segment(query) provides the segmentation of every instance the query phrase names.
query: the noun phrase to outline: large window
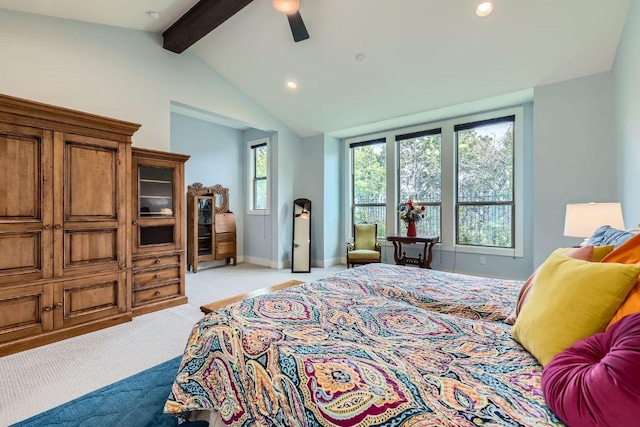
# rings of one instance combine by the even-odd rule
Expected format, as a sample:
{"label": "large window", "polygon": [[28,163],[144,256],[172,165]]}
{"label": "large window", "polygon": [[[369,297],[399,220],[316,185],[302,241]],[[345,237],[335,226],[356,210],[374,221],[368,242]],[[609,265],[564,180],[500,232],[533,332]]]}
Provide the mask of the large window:
{"label": "large window", "polygon": [[382,240],[386,235],[406,233],[405,224],[399,220],[398,205],[410,199],[418,206],[425,206],[424,219],[416,224],[419,235],[437,235],[444,250],[497,255],[523,256],[523,106],[449,119],[408,128],[391,130],[346,140],[350,158],[349,169],[351,191],[347,193],[351,219],[345,231],[349,237],[354,222],[377,222]]}
{"label": "large window", "polygon": [[249,168],[251,172],[250,177],[250,213],[268,213],[269,206],[268,205],[268,139],[249,142]]}
{"label": "large window", "polygon": [[366,222],[378,224],[378,237],[384,237],[386,233],[386,139],[379,139],[370,141],[359,142],[350,144],[352,167],[352,210],[351,214],[352,224]]}
{"label": "large window", "polygon": [[[403,203],[411,199],[416,205],[425,206],[424,219],[416,223],[416,229],[419,234],[440,236],[441,225],[442,181],[441,152],[441,128],[405,134],[396,135],[398,150],[398,164],[399,202]],[[400,224],[399,231],[403,231]]]}
{"label": "large window", "polygon": [[456,205],[457,229],[456,244],[514,248],[513,226],[514,212],[514,158],[513,141],[515,116],[509,116],[485,121],[456,125],[454,129],[456,134],[457,172],[457,198]]}

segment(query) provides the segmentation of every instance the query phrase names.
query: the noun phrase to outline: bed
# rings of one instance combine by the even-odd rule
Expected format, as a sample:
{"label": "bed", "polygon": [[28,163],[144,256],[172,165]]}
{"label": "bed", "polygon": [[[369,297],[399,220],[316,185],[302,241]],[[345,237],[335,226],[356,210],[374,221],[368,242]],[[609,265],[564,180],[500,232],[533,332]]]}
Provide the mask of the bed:
{"label": "bed", "polygon": [[370,264],[337,273],[314,282],[247,299],[207,315],[195,325],[189,338],[180,368],[165,407],[166,412],[182,418],[203,411],[216,411],[225,424],[237,426],[463,426],[563,426],[545,404],[540,387],[541,365],[510,336],[510,326],[502,322],[512,310],[522,282],[485,278],[385,264]]}

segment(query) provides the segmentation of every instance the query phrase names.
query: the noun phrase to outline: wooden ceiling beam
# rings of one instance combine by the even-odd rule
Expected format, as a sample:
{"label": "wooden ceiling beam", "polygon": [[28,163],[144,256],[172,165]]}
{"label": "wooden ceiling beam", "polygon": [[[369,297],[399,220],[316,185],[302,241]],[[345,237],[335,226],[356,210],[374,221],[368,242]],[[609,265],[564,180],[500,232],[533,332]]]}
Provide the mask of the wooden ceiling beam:
{"label": "wooden ceiling beam", "polygon": [[233,16],[243,8],[254,0],[201,0],[165,31],[163,33],[163,47],[166,49],[176,53],[181,53],[211,31]]}

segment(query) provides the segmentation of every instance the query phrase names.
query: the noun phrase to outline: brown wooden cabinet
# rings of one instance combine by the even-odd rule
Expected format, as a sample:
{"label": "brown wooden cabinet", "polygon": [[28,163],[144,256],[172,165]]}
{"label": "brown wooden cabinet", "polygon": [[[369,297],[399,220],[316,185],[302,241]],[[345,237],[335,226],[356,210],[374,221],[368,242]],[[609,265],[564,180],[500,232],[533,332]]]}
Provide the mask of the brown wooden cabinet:
{"label": "brown wooden cabinet", "polygon": [[226,260],[233,259],[233,265],[236,265],[236,226],[234,213],[215,213],[214,230],[214,251],[216,260]]}
{"label": "brown wooden cabinet", "polygon": [[237,263],[236,225],[234,213],[229,212],[229,189],[218,184],[211,187],[206,187],[200,183],[194,183],[188,187],[187,198],[187,268],[196,273],[199,262],[225,260],[228,265],[232,258],[234,267]]}
{"label": "brown wooden cabinet", "polygon": [[185,293],[184,247],[184,219],[183,215],[184,193],[184,164],[189,156],[143,149],[132,148],[132,247],[133,259],[132,281],[133,291],[132,306],[134,315],[145,313],[188,302]]}
{"label": "brown wooden cabinet", "polygon": [[0,95],[0,228],[0,355],[31,347],[130,320],[131,311],[127,303],[131,291],[127,280],[128,258],[128,185],[131,136],[140,125]]}

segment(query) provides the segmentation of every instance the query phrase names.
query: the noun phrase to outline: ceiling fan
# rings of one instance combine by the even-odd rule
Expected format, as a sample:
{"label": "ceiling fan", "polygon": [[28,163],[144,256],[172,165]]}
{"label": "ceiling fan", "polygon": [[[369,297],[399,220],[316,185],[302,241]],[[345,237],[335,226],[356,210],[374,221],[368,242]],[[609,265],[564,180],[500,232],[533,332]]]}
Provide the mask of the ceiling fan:
{"label": "ceiling fan", "polygon": [[297,42],[308,39],[309,35],[299,11],[299,0],[273,0],[273,5],[276,10],[287,15],[288,20],[292,33],[294,41]]}
{"label": "ceiling fan", "polygon": [[[254,0],[201,0],[162,33],[164,48],[176,53],[181,53],[200,39],[252,2]],[[286,14],[288,19],[294,40],[296,42],[308,39],[309,35],[298,9],[300,0],[273,0],[273,4],[276,10]]]}

